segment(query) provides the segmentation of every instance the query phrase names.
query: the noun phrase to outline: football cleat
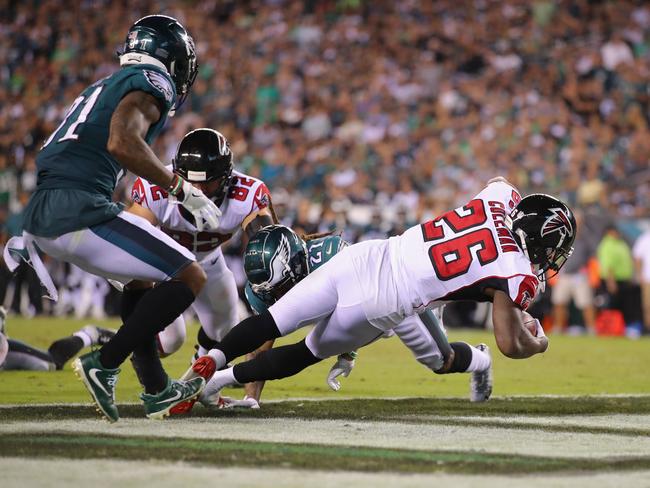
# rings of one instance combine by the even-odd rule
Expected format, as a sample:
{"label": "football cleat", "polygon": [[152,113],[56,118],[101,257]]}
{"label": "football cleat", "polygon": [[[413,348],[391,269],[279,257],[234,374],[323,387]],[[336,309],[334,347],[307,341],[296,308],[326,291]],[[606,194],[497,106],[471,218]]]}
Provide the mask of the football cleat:
{"label": "football cleat", "polygon": [[165,390],[155,395],[143,393],[140,397],[144,403],[145,413],[148,418],[159,420],[171,414],[172,409],[182,403],[195,400],[202,391],[205,386],[205,380],[201,377],[185,381],[170,380]]}
{"label": "football cleat", "polygon": [[92,339],[92,344],[102,346],[111,340],[116,333],[116,330],[102,328],[91,324],[89,324],[80,329],[84,332]]}
{"label": "football cleat", "polygon": [[209,394],[202,393],[199,398],[200,403],[205,407],[211,409],[218,409],[227,408],[227,401],[220,394],[220,390]]}
{"label": "football cleat", "polygon": [[[470,386],[470,398],[471,402],[483,402],[488,400],[492,392],[492,385],[493,381],[492,374],[492,365],[490,362],[490,366],[484,371],[475,371],[471,373]],[[489,347],[486,344],[482,343],[476,346],[476,348],[491,356]]]}
{"label": "football cleat", "polygon": [[180,379],[184,381],[195,378],[200,377],[204,378],[207,381],[213,376],[216,370],[216,363],[212,357],[208,355],[205,355],[196,360],[184,374]]}
{"label": "football cleat", "polygon": [[205,406],[211,408],[225,408],[225,400],[221,397],[220,393],[223,388],[232,386],[238,384],[237,382],[233,380],[233,375],[224,371],[220,371],[213,375],[198,400]]}
{"label": "football cleat", "polygon": [[[188,381],[195,378],[203,378],[207,383],[214,374],[216,370],[216,364],[213,358],[207,355],[201,357],[194,362],[181,378],[181,381]],[[183,415],[189,413],[192,409],[196,401],[196,398],[179,403],[170,410],[170,415]]]}
{"label": "football cleat", "polygon": [[72,363],[72,367],[76,374],[81,380],[91,395],[97,407],[99,413],[110,422],[116,422],[119,418],[119,413],[115,401],[115,387],[120,369],[110,369],[103,367],[99,359],[99,350],[81,356]]}

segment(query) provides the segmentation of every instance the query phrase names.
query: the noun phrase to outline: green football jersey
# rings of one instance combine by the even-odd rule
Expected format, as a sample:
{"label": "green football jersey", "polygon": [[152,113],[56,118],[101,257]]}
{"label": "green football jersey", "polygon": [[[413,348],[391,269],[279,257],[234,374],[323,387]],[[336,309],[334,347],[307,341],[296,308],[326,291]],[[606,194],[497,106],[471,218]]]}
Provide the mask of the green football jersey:
{"label": "green football jersey", "polygon": [[37,189],[27,207],[25,214],[25,229],[35,235],[50,237],[92,226],[112,218],[122,210],[122,206],[112,202],[112,196],[116,186],[124,171],[120,164],[107,150],[111,118],[121,99],[131,91],[145,91],[160,101],[162,112],[160,119],[148,129],[145,139],[150,144],[160,132],[175,101],[176,95],[174,83],[166,71],[153,65],[130,65],[87,87],[70,107],[64,119],[44,144],[36,158],[37,170]]}
{"label": "green football jersey", "polygon": [[[306,242],[307,248],[307,261],[309,272],[314,271],[327,262],[342,249],[348,245],[340,236],[327,236],[321,238],[313,239]],[[267,310],[269,306],[258,297],[252,290],[250,282],[247,282],[245,289],[245,295],[252,309],[258,314],[260,314]]]}

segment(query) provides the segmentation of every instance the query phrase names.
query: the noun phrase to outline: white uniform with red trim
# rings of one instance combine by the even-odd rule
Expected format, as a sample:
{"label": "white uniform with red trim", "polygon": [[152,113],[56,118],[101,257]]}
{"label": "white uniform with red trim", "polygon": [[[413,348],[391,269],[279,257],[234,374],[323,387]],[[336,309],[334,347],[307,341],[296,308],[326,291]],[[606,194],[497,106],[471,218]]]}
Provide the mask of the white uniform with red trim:
{"label": "white uniform with red trim", "polygon": [[[315,356],[323,358],[348,351],[367,344],[383,332],[414,321],[415,314],[453,300],[487,301],[486,288],[498,289],[507,293],[518,306],[525,310],[537,293],[539,282],[527,257],[518,246],[505,223],[505,218],[521,199],[514,187],[502,182],[496,182],[489,185],[467,204],[428,222],[408,229],[404,234],[385,240],[366,241],[344,248],[329,261],[302,280],[268,309],[283,336],[303,326],[316,322],[316,327],[307,335],[306,345]],[[405,330],[416,344],[427,338],[416,326]]]}
{"label": "white uniform with red trim", "polygon": [[[270,194],[265,184],[261,180],[233,170],[232,180],[225,198],[220,207],[222,214],[218,228],[214,231],[198,231],[190,214],[180,205],[169,203],[167,191],[140,178],[135,181],[132,191],[133,201],[150,210],[157,218],[161,229],[173,239],[194,254],[207,275],[207,283],[192,305],[206,334],[214,340],[220,340],[239,320],[237,311],[238,297],[236,282],[231,271],[227,268],[220,246],[239,230],[247,217],[269,206],[270,202]],[[161,353],[168,355],[179,349],[185,338],[185,324],[183,318],[179,317],[158,336]]]}
{"label": "white uniform with red trim", "polygon": [[[525,310],[537,293],[539,282],[527,257],[516,243],[510,231],[505,225],[505,218],[522,198],[510,184],[495,181],[478,194],[467,204],[421,225],[410,228],[403,235],[389,239],[388,253],[397,290],[400,313],[407,316],[441,302],[465,299],[479,301],[488,300],[483,292],[486,287],[505,291],[518,306]],[[371,303],[367,304],[369,314],[379,317],[383,314],[381,303]],[[377,325],[386,325],[392,323],[390,319],[378,319]]]}

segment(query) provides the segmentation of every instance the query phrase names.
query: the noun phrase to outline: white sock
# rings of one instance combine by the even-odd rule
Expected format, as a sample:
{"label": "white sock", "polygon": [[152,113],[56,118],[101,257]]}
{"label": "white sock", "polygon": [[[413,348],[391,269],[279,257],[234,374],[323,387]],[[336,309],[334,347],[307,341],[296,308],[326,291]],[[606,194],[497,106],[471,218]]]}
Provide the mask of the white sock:
{"label": "white sock", "polygon": [[226,365],[226,358],[224,354],[221,350],[217,349],[211,349],[207,354],[215,360],[217,370],[221,369],[222,368]]}
{"label": "white sock", "polygon": [[197,356],[200,357],[207,355],[209,351],[203,347],[199,345],[198,348],[197,352]]}
{"label": "white sock", "polygon": [[486,353],[480,350],[475,347],[470,345],[472,352],[472,359],[469,366],[466,371],[471,372],[476,371],[481,372],[486,370],[490,367],[491,363],[491,357]]}
{"label": "white sock", "polygon": [[84,331],[80,330],[72,334],[74,336],[80,338],[83,342],[85,348],[89,347],[93,345],[93,341],[92,337]]}
{"label": "white sock", "polygon": [[218,393],[225,387],[239,384],[235,378],[233,372],[233,366],[224,370],[217,371],[209,381],[200,396],[202,402],[210,402],[212,396]]}

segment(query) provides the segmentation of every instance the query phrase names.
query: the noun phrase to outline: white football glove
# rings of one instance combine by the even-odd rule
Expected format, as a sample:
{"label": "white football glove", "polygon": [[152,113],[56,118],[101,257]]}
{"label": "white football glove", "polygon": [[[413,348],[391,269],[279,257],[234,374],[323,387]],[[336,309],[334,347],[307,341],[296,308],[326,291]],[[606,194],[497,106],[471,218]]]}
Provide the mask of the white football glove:
{"label": "white football glove", "polygon": [[[206,196],[201,190],[190,183],[179,177],[180,188],[175,195],[170,191],[168,199],[170,204],[180,204],[192,214],[195,220],[198,231],[209,230],[215,230],[218,228],[220,219],[222,213],[215,203]],[[172,207],[170,205],[166,214],[163,219],[165,221]]]}
{"label": "white football glove", "polygon": [[219,404],[219,408],[225,408],[223,409],[234,408],[242,408],[259,409],[260,407],[258,401],[253,398],[246,396],[241,400],[237,400],[231,397],[221,396]]}
{"label": "white football glove", "polygon": [[[340,382],[336,378],[339,376],[348,377],[352,370],[355,364],[354,356],[356,358],[356,354],[349,353],[346,355],[339,355],[336,362],[329,371],[327,378],[327,385],[334,391],[338,391],[341,386]],[[347,356],[350,356],[354,358],[350,360]]]}

